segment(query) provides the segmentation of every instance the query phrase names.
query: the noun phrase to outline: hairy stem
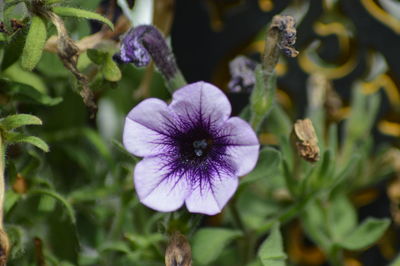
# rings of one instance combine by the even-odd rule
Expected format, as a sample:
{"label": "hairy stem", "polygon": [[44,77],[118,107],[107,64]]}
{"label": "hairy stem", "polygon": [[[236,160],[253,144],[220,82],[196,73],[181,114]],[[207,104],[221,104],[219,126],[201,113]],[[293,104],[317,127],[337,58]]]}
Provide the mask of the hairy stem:
{"label": "hairy stem", "polygon": [[272,21],[268,29],[266,36],[264,52],[261,71],[256,70],[256,86],[251,96],[252,105],[251,126],[257,131],[272,109],[275,100],[276,84],[276,79],[275,68],[278,62],[280,53],[281,52],[290,57],[296,57],[299,53],[293,48],[296,38],[295,22],[293,18],[294,17],[277,15],[273,17]]}
{"label": "hairy stem", "polygon": [[3,221],[4,215],[4,209],[5,187],[4,173],[5,169],[5,145],[3,141],[3,137],[0,133],[0,249],[0,266],[6,265],[8,253],[9,251],[9,242],[8,237],[4,229]]}

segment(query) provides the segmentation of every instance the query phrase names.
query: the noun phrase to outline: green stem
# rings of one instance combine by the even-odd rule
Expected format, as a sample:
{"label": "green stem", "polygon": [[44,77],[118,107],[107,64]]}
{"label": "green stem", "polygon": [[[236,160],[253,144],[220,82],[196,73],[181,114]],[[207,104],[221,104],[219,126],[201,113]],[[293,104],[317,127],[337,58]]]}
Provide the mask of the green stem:
{"label": "green stem", "polygon": [[298,203],[293,205],[277,215],[277,217],[272,220],[261,227],[257,229],[257,234],[262,234],[268,232],[272,226],[274,224],[279,221],[282,225],[290,221],[298,215],[312,198],[315,198],[312,196],[305,196],[307,197]]}
{"label": "green stem", "polygon": [[232,204],[229,204],[229,207],[232,214],[233,219],[237,227],[245,234],[247,233],[247,231],[241,218],[238,210],[235,203],[236,202],[232,202]]}
{"label": "green stem", "polygon": [[164,78],[167,84],[167,87],[170,93],[172,94],[177,90],[181,88],[186,85],[187,85],[187,83],[183,75],[179,69],[178,69],[173,78],[169,80],[165,77]]}
{"label": "green stem", "polygon": [[0,244],[1,248],[0,255],[0,266],[5,265],[6,265],[8,255],[9,247],[9,242],[8,237],[5,231],[4,230],[3,217],[4,219],[4,209],[5,187],[5,181],[4,177],[5,165],[5,144],[3,138],[2,132],[0,132]]}
{"label": "green stem", "polygon": [[229,206],[233,219],[237,227],[242,231],[244,235],[244,239],[242,239],[243,243],[243,256],[242,254],[243,261],[243,265],[247,265],[247,264],[250,260],[252,258],[254,246],[254,240],[252,236],[252,233],[246,228],[244,223],[237,208],[236,203],[234,200]]}

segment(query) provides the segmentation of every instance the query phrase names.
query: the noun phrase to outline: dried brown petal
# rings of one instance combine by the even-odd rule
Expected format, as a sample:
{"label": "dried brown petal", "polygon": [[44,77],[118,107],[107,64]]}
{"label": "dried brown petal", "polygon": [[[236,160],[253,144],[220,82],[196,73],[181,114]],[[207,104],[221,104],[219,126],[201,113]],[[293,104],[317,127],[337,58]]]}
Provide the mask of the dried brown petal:
{"label": "dried brown petal", "polygon": [[299,155],[304,159],[310,162],[315,162],[319,160],[319,156],[320,150],[319,151],[318,140],[314,128],[310,119],[305,119],[303,120],[297,120],[294,126],[292,135],[294,139],[294,143]]}
{"label": "dried brown petal", "polygon": [[166,251],[165,258],[165,262],[166,266],[191,266],[192,264],[192,260],[191,249],[190,245],[187,240],[186,237],[179,232],[174,232],[170,237],[170,238]]}

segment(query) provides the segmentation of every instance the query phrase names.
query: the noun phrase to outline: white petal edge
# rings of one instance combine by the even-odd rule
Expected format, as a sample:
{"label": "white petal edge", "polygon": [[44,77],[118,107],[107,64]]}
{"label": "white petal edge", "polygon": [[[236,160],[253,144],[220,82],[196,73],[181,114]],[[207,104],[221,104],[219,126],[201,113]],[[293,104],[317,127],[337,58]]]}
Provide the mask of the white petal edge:
{"label": "white petal edge", "polygon": [[166,148],[161,144],[165,135],[168,132],[166,128],[166,124],[169,123],[167,119],[171,116],[169,112],[170,112],[165,102],[155,98],[151,98],[141,102],[130,111],[126,118],[123,133],[123,143],[126,149],[131,153],[137,156],[142,157],[150,156],[162,153],[163,148]]}
{"label": "white petal edge", "polygon": [[184,201],[188,194],[188,186],[185,178],[181,178],[178,176],[172,176],[165,178],[168,173],[168,168],[162,166],[166,164],[162,157],[149,157],[145,158],[136,165],[134,172],[134,181],[136,192],[141,202],[148,207],[161,212],[168,212],[177,210],[183,205]]}
{"label": "white petal edge", "polygon": [[205,122],[210,122],[213,126],[217,126],[218,124],[222,123],[228,119],[231,113],[231,105],[225,94],[218,88],[212,84],[201,81],[187,85],[176,91],[173,95],[173,99],[169,107],[182,121],[186,122],[191,120],[196,121],[201,120]]}
{"label": "white petal edge", "polygon": [[236,173],[239,177],[247,174],[253,170],[256,165],[258,158],[260,145],[257,137],[254,131],[248,123],[242,119],[238,117],[230,117],[223,126],[223,130],[222,134],[226,134],[229,135],[229,142],[232,144],[227,146],[226,155],[231,159],[233,163],[236,167]]}
{"label": "white petal edge", "polygon": [[239,179],[235,176],[230,176],[226,174],[221,173],[219,177],[215,176],[212,182],[212,186],[205,186],[202,188],[198,186],[192,190],[190,195],[185,199],[186,206],[189,212],[196,213],[200,213],[208,215],[214,215],[220,213],[229,200],[233,195],[237,188],[239,183]]}

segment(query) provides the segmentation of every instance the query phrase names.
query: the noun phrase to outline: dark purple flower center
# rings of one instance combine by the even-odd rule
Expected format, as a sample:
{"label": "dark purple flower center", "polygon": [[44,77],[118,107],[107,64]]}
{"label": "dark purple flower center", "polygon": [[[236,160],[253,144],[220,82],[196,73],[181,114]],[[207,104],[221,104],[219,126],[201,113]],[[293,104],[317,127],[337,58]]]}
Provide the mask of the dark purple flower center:
{"label": "dark purple flower center", "polygon": [[189,122],[182,120],[166,125],[169,129],[169,134],[164,140],[166,151],[165,155],[169,156],[164,165],[160,165],[161,169],[168,169],[165,178],[176,176],[186,178],[191,183],[193,187],[198,186],[202,188],[212,188],[212,180],[225,174],[230,175],[234,174],[235,168],[227,151],[232,142],[230,140],[231,136],[223,127],[216,127],[209,122],[209,119],[205,118],[201,115],[197,117],[192,117]]}
{"label": "dark purple flower center", "polygon": [[220,145],[214,141],[213,134],[206,129],[200,128],[195,128],[181,134],[176,138],[179,150],[180,156],[183,161],[195,161],[200,162],[206,159],[216,152],[222,153],[225,149]]}

